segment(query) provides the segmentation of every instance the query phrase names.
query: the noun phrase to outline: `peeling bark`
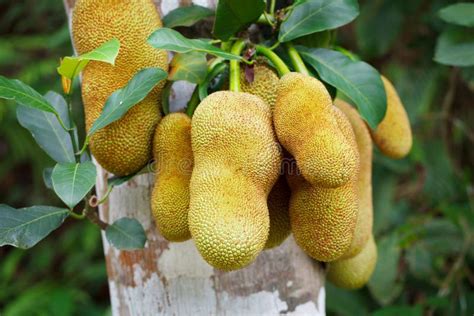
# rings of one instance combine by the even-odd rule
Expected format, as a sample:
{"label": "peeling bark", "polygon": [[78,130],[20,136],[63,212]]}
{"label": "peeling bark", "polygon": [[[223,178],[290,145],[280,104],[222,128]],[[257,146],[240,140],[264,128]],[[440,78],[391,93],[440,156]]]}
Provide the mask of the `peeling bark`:
{"label": "peeling bark", "polygon": [[[296,245],[293,238],[289,238],[283,245],[272,250],[264,251],[253,264],[242,270],[226,273],[214,269],[202,259],[192,241],[180,243],[169,243],[159,235],[152,220],[149,200],[154,179],[151,173],[137,177],[113,190],[107,202],[102,205],[99,210],[101,219],[109,223],[123,217],[133,217],[141,222],[146,231],[148,240],[144,250],[128,251],[119,251],[109,244],[103,232],[102,238],[109,282],[112,311],[114,315],[274,315],[280,314],[299,315],[325,315],[325,297],[323,268],[304,254]],[[216,0],[154,0],[162,15],[177,7],[193,3],[214,8]],[[172,106],[176,108],[182,106],[193,89],[188,85],[180,84],[173,88],[180,92],[172,94]],[[97,190],[99,198],[106,192],[108,173],[99,167]],[[76,0],[63,0],[69,17]]]}

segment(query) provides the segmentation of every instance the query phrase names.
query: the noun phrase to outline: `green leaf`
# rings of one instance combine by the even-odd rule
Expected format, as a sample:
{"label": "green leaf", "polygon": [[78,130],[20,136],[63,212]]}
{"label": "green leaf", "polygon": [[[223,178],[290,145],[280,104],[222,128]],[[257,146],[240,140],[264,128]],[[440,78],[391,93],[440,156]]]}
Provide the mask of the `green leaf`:
{"label": "green leaf", "polygon": [[51,179],[52,175],[53,168],[45,168],[43,171],[42,175],[43,177],[43,181],[45,185],[48,189],[53,189],[52,178]]}
{"label": "green leaf", "polygon": [[143,248],[146,241],[146,237],[145,232],[142,226],[139,221],[133,218],[122,218],[112,223],[114,224],[108,226],[105,232],[107,239],[112,245],[118,249],[122,250],[126,250],[139,249]]}
{"label": "green leaf", "polygon": [[[74,151],[70,135],[60,124],[56,116],[52,113],[26,107],[20,105],[17,109],[17,118],[20,124],[25,128],[29,130],[37,143],[51,158],[60,163],[75,162],[75,158]],[[47,102],[52,105],[63,121],[68,126],[70,126],[68,114],[68,110],[66,102],[62,96],[50,90],[44,97]]]}
{"label": "green leaf", "polygon": [[401,315],[406,316],[422,316],[423,314],[423,309],[422,305],[419,304],[415,306],[390,306],[382,308],[376,311],[371,315],[375,316],[397,316]]}
{"label": "green leaf", "polygon": [[11,79],[5,78],[7,77],[0,76],[0,98],[12,100],[23,106],[48,112],[58,115],[58,114],[54,107],[40,94],[32,88],[19,80]]}
{"label": "green leaf", "polygon": [[167,77],[167,73],[163,70],[159,68],[147,68],[140,71],[129,81],[125,87],[114,92],[107,100],[101,114],[93,124],[88,133],[89,138],[98,130],[122,118],[129,109],[138,103],[142,101],[159,82]]}
{"label": "green leaf", "polygon": [[326,282],[325,286],[327,299],[326,300],[327,311],[333,313],[337,315],[346,316],[354,316],[354,311],[357,311],[357,316],[369,315],[368,306],[369,304],[367,295],[362,294],[360,291],[349,291],[335,287],[335,286],[328,282]]}
{"label": "green leaf", "polygon": [[433,258],[430,252],[426,246],[423,242],[417,242],[407,249],[406,258],[411,274],[418,278],[422,280],[429,280],[431,275],[433,274],[433,265],[432,267]]}
{"label": "green leaf", "polygon": [[215,37],[224,41],[227,41],[236,33],[258,19],[265,9],[265,1],[261,0],[219,0],[216,11],[216,16],[213,31]]}
{"label": "green leaf", "polygon": [[196,5],[190,5],[192,6],[181,7],[173,10],[168,13],[163,19],[163,25],[168,28],[172,28],[180,26],[186,26],[188,27],[193,25],[199,21],[210,16],[214,15],[214,11],[208,8],[202,6]]}
{"label": "green leaf", "polygon": [[314,68],[318,73],[322,80],[326,82],[340,90],[356,104],[361,115],[374,130],[386,114],[386,96],[383,84],[380,75],[376,69],[364,62],[352,60],[343,54],[335,51],[321,48],[316,49],[296,46],[304,60]]}
{"label": "green leaf", "polygon": [[160,28],[150,35],[147,42],[154,47],[159,49],[163,49],[180,53],[187,53],[192,51],[196,51],[214,55],[229,60],[241,60],[242,57],[224,51],[214,46],[207,41],[200,39],[188,39],[176,31],[168,28]]}
{"label": "green leaf", "polygon": [[439,11],[439,17],[445,21],[449,23],[455,24],[463,26],[472,27],[474,26],[474,3],[462,2],[464,3],[458,3],[450,5],[445,7]]}
{"label": "green leaf", "polygon": [[169,76],[168,79],[172,81],[184,80],[189,82],[198,84],[204,81],[206,77],[208,68],[207,64],[206,55],[200,52],[191,52],[183,54],[176,54],[173,58],[170,64]]}
{"label": "green leaf", "polygon": [[92,162],[86,162],[82,163],[77,163],[57,164],[54,168],[52,174],[52,180],[54,191],[67,206],[72,209],[90,191],[94,185],[96,180],[96,168]]}
{"label": "green leaf", "polygon": [[474,32],[456,27],[452,27],[442,33],[438,38],[436,46],[434,60],[439,63],[447,65],[460,66],[470,66],[474,65]]}
{"label": "green leaf", "polygon": [[380,56],[388,52],[391,47],[396,43],[397,38],[401,31],[404,20],[407,15],[402,9],[400,3],[396,1],[386,0],[374,0],[366,1],[361,8],[361,12],[355,23],[355,33],[358,46],[365,57]]}
{"label": "green leaf", "polygon": [[368,284],[368,287],[372,295],[380,305],[385,305],[390,304],[400,294],[403,289],[402,284],[397,281],[398,273],[398,267],[401,251],[398,242],[398,238],[396,234],[392,234],[379,240],[377,243],[378,258],[375,270]]}
{"label": "green leaf", "polygon": [[118,56],[120,45],[119,41],[116,39],[112,39],[99,47],[91,51],[80,56],[74,57],[67,57],[63,58],[60,65],[57,69],[58,73],[63,76],[72,79],[78,75],[86,66],[90,61],[98,61],[108,63],[114,65],[116,57]]}
{"label": "green leaf", "polygon": [[283,22],[280,27],[279,38],[279,42],[286,42],[302,36],[326,30],[337,28],[350,22],[359,14],[359,8],[357,0],[306,0],[298,3]]}
{"label": "green leaf", "polygon": [[19,209],[18,210],[4,204],[0,204],[0,246],[9,245],[25,249],[32,247],[47,236],[51,232],[62,224],[69,212],[67,209],[48,206],[35,206]]}

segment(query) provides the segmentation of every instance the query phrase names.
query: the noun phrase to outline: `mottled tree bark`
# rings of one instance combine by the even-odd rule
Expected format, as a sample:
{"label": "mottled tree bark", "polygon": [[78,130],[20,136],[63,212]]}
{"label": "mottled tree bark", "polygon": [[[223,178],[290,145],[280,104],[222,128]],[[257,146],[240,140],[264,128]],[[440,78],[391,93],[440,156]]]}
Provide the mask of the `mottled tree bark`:
{"label": "mottled tree bark", "polygon": [[[181,243],[169,243],[157,233],[151,215],[149,200],[154,179],[151,173],[137,177],[113,190],[107,202],[100,207],[100,218],[109,223],[126,216],[137,218],[146,230],[148,241],[144,249],[135,251],[120,251],[111,246],[103,233],[102,237],[106,261],[113,315],[276,315],[286,313],[294,315],[325,315],[324,275],[322,267],[307,257],[296,245],[291,237],[282,246],[262,253],[252,265],[239,271],[225,273],[214,269],[201,258],[192,241]],[[216,0],[157,0],[156,4],[161,13],[165,14],[176,7],[188,5],[192,3],[214,8]],[[99,197],[106,193],[108,173],[99,167],[97,187]],[[183,103],[182,96],[190,94],[191,89],[189,85],[181,84],[174,89],[179,89],[179,93],[172,94],[172,104]],[[76,0],[64,0],[67,13],[69,17]]]}

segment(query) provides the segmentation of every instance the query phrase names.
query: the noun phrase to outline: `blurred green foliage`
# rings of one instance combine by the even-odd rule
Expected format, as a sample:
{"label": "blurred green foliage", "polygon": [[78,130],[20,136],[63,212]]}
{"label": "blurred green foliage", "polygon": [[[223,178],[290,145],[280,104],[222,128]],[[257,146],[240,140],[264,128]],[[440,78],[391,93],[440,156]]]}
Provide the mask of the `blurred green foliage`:
{"label": "blurred green foliage", "polygon": [[[92,224],[87,221],[76,221],[69,219],[67,223],[34,248],[27,250],[22,250],[11,247],[0,247],[0,314],[5,316],[24,315],[103,315],[109,311],[109,299],[105,266],[99,230]],[[43,93],[49,90],[61,91],[60,79],[56,72],[60,57],[70,55],[72,51],[64,8],[61,1],[53,0],[26,0],[22,1],[0,0],[0,74],[10,77],[18,78]],[[55,164],[36,144],[30,133],[19,125],[16,119],[16,106],[10,102],[0,101],[0,201],[15,207],[21,207],[37,204],[62,205],[54,193],[45,188],[42,176],[43,168],[51,167]],[[77,117],[81,117],[80,106],[75,113]]]}
{"label": "blurred green foliage", "polygon": [[474,202],[473,170],[474,166],[474,121],[472,68],[454,68],[438,64],[433,61],[438,36],[450,26],[439,18],[438,10],[457,1],[437,0],[394,1],[386,0],[361,0],[361,14],[355,22],[339,31],[339,44],[359,54],[361,58],[375,66],[394,83],[407,110],[414,132],[414,146],[408,158],[397,161],[388,159],[376,152],[373,169],[374,221],[374,231],[378,247],[379,257],[375,271],[367,287],[358,291],[345,291],[327,284],[327,309],[329,314],[344,315],[366,315],[471,315],[474,311]]}
{"label": "blurred green foliage", "polygon": [[[437,38],[448,26],[438,16],[438,10],[457,1],[437,0],[393,1],[387,0],[365,0],[361,3],[361,14],[358,19],[338,32],[337,44],[351,50],[376,67],[393,81],[407,109],[415,136],[414,147],[408,158],[398,161],[390,160],[376,153],[373,180],[375,220],[374,227],[379,253],[379,260],[374,274],[367,287],[358,291],[346,291],[326,284],[328,314],[343,315],[471,315],[474,311],[474,194],[473,179],[474,157],[474,111],[472,104],[474,93],[474,68],[456,68],[440,65],[433,61]],[[68,220],[67,224],[31,250],[25,251],[8,247],[0,248],[0,315],[46,315],[105,314],[109,309],[106,275],[99,232],[91,223]],[[55,71],[60,57],[72,54],[63,4],[56,0],[0,0],[0,74],[18,78],[41,92],[60,89],[60,81]],[[59,204],[58,200],[43,186],[42,171],[54,163],[35,145],[32,136],[17,123],[14,105],[5,106],[0,100],[0,201],[16,207],[38,204]],[[76,115],[82,117],[79,106]]]}

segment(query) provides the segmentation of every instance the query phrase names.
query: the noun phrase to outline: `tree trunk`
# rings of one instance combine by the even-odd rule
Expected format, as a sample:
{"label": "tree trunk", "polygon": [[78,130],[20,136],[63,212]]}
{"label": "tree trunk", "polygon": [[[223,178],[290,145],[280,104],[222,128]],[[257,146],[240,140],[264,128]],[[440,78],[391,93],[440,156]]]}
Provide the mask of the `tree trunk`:
{"label": "tree trunk", "polygon": [[[325,315],[324,273],[321,266],[306,256],[296,245],[291,237],[281,246],[275,249],[262,252],[255,262],[248,267],[241,270],[227,273],[214,269],[201,258],[192,241],[180,243],[169,243],[158,234],[151,216],[149,199],[154,179],[152,174],[139,175],[127,183],[113,189],[107,202],[100,207],[100,218],[109,223],[123,217],[133,217],[138,219],[146,230],[148,241],[144,250],[128,251],[120,251],[111,246],[103,233],[102,238],[106,261],[112,309],[113,315],[276,315],[284,313],[296,315]],[[162,15],[177,7],[192,4],[191,0],[159,0],[155,2]],[[97,192],[100,198],[107,190],[107,179],[110,175],[98,166]],[[183,102],[183,95],[190,95],[192,86],[179,84],[179,94],[172,94],[172,105],[176,107]],[[195,4],[210,7],[215,7],[215,0],[193,0]],[[64,0],[67,14],[69,16],[76,0]]]}

